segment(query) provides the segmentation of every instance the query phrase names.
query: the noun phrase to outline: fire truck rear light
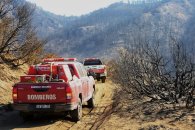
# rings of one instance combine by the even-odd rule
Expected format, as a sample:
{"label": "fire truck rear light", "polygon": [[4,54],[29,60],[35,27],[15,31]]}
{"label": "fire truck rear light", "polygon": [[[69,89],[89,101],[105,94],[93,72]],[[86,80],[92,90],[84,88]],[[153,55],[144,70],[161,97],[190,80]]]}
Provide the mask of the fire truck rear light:
{"label": "fire truck rear light", "polygon": [[72,98],[72,94],[71,93],[67,93],[66,95],[66,99],[71,99]]}
{"label": "fire truck rear light", "polygon": [[70,99],[72,99],[72,91],[69,85],[67,86],[66,87],[66,93],[65,97],[68,103],[69,101],[70,103]]}
{"label": "fire truck rear light", "polygon": [[14,100],[17,100],[17,96],[18,98],[17,93],[17,88],[13,88],[13,95],[12,95]]}
{"label": "fire truck rear light", "polygon": [[17,94],[13,94],[13,99],[17,99]]}

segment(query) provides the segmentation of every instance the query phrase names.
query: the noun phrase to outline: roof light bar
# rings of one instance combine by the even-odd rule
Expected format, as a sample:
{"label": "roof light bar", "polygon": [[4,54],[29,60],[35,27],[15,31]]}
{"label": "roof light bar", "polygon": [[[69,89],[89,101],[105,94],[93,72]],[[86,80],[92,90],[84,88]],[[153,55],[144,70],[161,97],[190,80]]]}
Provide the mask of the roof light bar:
{"label": "roof light bar", "polygon": [[74,58],[47,58],[42,60],[44,61],[42,62],[59,62],[72,61],[76,61],[78,59]]}
{"label": "roof light bar", "polygon": [[97,60],[99,58],[86,58],[83,60]]}

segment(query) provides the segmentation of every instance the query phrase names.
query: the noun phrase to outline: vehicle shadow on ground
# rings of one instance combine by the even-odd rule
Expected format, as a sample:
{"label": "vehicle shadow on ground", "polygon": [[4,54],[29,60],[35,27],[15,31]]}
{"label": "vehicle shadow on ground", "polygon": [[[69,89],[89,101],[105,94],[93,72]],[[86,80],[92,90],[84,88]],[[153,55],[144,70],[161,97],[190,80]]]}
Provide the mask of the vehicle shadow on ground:
{"label": "vehicle shadow on ground", "polygon": [[13,111],[11,112],[7,112],[3,114],[0,115],[0,129],[6,129],[23,128],[32,128],[45,126],[46,128],[48,125],[48,128],[50,124],[54,124],[55,122],[60,121],[74,123],[71,119],[70,116],[66,116],[65,114],[57,114],[53,115],[43,114],[35,114],[34,117],[28,120],[23,120],[22,116],[21,118],[19,112]]}
{"label": "vehicle shadow on ground", "polygon": [[[27,120],[25,120],[20,116],[19,112],[15,111],[5,111],[0,113],[0,128],[1,130],[6,129],[6,130],[9,129],[19,128],[17,129],[26,128],[30,128],[43,127],[43,129],[45,129],[49,128],[51,124],[55,124],[57,122],[62,123],[66,122],[67,126],[70,126],[76,123],[72,120],[72,119],[68,114],[64,114],[60,113],[56,114],[36,114],[31,118]],[[91,110],[87,105],[83,105],[83,110],[84,108],[83,115],[84,116],[90,112]]]}

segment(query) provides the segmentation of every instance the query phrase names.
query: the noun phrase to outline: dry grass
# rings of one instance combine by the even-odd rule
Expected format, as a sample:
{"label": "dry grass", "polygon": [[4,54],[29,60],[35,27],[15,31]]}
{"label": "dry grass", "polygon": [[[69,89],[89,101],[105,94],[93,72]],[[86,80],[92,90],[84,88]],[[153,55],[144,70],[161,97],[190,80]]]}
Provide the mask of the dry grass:
{"label": "dry grass", "polygon": [[24,75],[28,68],[28,66],[26,65],[19,67],[21,68],[14,69],[9,67],[8,65],[0,64],[0,104],[8,104],[6,103],[13,101],[11,100],[12,94],[12,85],[17,82],[18,82],[21,75]]}

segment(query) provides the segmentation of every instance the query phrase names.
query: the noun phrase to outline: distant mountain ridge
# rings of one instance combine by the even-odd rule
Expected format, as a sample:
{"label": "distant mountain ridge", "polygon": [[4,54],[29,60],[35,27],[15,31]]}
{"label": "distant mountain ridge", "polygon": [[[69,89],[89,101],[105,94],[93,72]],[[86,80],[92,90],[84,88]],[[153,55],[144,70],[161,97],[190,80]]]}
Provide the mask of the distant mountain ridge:
{"label": "distant mountain ridge", "polygon": [[195,32],[193,28],[195,28],[194,22],[195,20],[193,12],[195,5],[195,1],[191,0],[179,0],[175,1],[171,0],[152,0],[154,1],[149,3],[141,2],[139,4],[121,3],[123,2],[116,3],[111,5],[107,8],[100,9],[89,14],[78,17],[72,17],[58,16],[48,12],[46,12],[39,8],[35,12],[35,17],[34,15],[33,25],[37,27],[37,32],[41,38],[47,38],[49,42],[46,46],[46,51],[56,53],[62,56],[81,57],[97,57],[112,56],[116,54],[118,48],[127,44],[128,44],[130,28],[135,25],[144,21],[151,21],[155,23],[161,21],[168,25],[171,20],[179,21],[183,25],[182,30],[186,32],[182,34],[183,39],[188,40],[189,44],[193,44],[195,39],[191,37]]}
{"label": "distant mountain ridge", "polygon": [[37,29],[38,34],[39,36],[44,38],[49,37],[49,36],[51,33],[55,33],[56,31],[61,29],[65,27],[67,23],[68,23],[75,19],[77,17],[67,17],[59,15],[56,15],[47,11],[44,11],[42,8],[38,7],[37,7],[34,12],[33,20],[33,24]]}

